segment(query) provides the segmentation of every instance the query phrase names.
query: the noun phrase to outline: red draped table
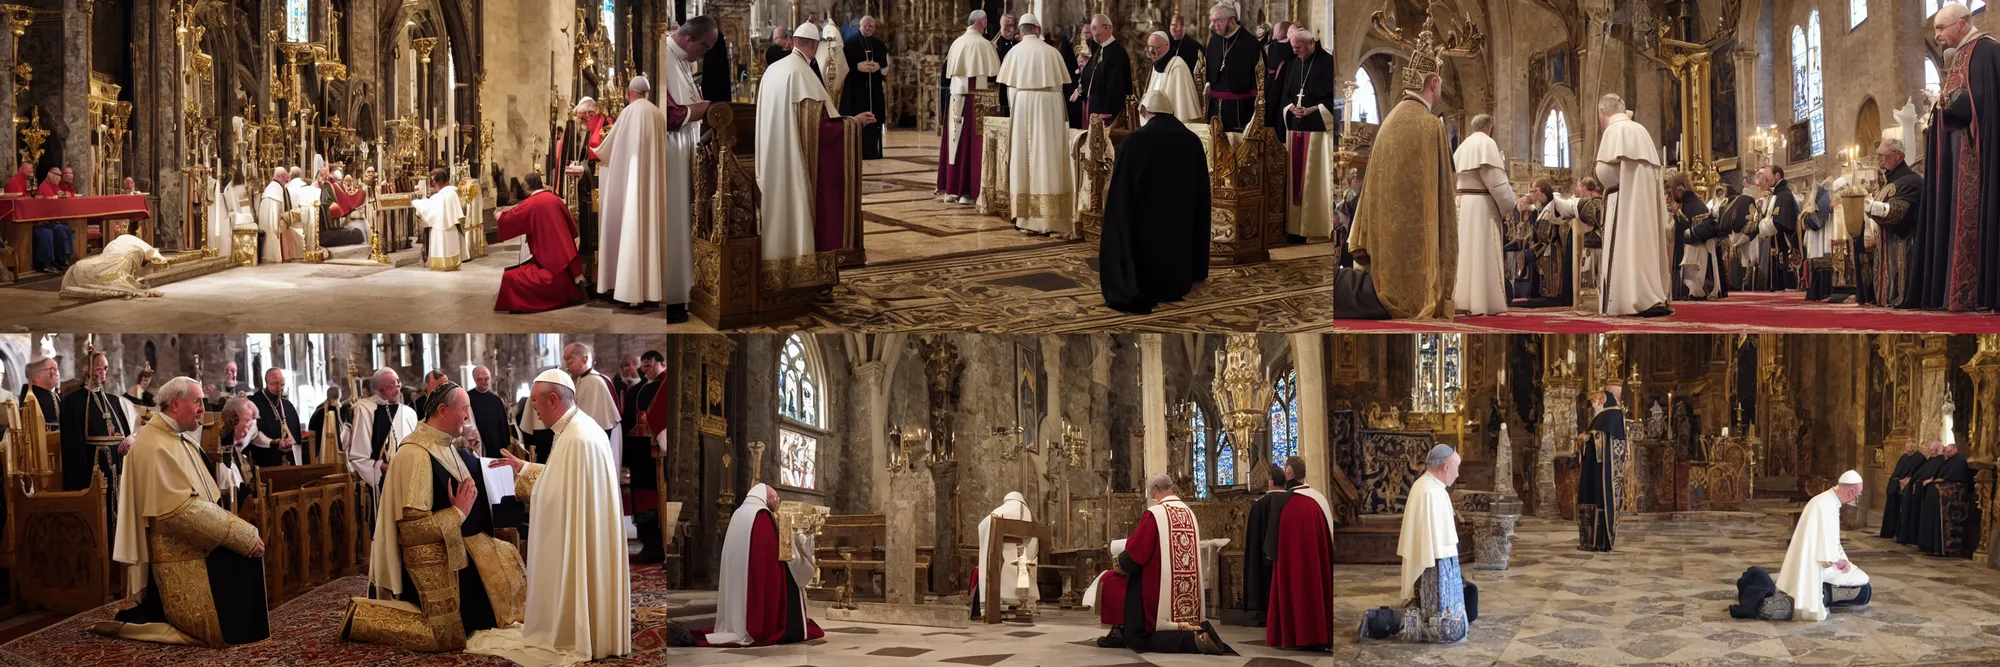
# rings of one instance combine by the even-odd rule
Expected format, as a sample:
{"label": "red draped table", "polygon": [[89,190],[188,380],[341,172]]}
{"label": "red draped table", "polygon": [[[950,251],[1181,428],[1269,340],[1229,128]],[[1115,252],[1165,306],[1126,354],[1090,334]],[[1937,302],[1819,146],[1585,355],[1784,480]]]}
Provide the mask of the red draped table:
{"label": "red draped table", "polygon": [[0,197],[0,225],[5,225],[7,242],[13,247],[17,281],[32,268],[32,232],[37,224],[48,222],[64,222],[75,229],[72,257],[77,260],[88,256],[88,239],[86,227],[89,223],[116,220],[145,220],[152,216],[146,195],[114,195],[108,196],[51,198]]}

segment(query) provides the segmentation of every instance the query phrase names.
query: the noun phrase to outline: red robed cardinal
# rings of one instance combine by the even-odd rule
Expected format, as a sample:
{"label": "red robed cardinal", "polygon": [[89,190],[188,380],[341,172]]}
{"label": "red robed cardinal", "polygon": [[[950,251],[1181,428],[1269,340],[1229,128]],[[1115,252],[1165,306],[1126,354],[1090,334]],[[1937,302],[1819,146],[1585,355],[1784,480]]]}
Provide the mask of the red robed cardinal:
{"label": "red robed cardinal", "polygon": [[1305,484],[1293,489],[1280,514],[1277,554],[1271,576],[1265,645],[1278,648],[1329,648],[1333,641],[1333,532],[1330,505],[1323,495]]}
{"label": "red robed cardinal", "polygon": [[575,280],[582,270],[582,261],[578,254],[576,225],[562,199],[544,189],[530,196],[520,204],[498,216],[499,239],[503,241],[523,235],[533,258],[504,271],[494,310],[521,313],[541,312],[569,306],[582,300],[583,296]]}
{"label": "red robed cardinal", "polygon": [[31,188],[31,175],[24,173],[17,173],[7,181],[4,187],[4,192],[16,194],[28,194]]}
{"label": "red robed cardinal", "polygon": [[[1127,588],[1135,585],[1140,587],[1139,593],[1143,614],[1140,618],[1152,621],[1151,627],[1126,629],[1128,639],[1162,630],[1178,630],[1181,624],[1200,624],[1204,618],[1198,558],[1198,528],[1192,511],[1175,496],[1168,496],[1148,511],[1136,524],[1125,545],[1124,555],[1142,568],[1136,579],[1116,571],[1107,572],[1100,581],[1098,606],[1101,622],[1111,625],[1125,625]],[[1162,587],[1172,589],[1169,606],[1163,613],[1160,607]],[[1165,519],[1170,546],[1163,546],[1159,524]],[[1168,569],[1163,579],[1163,568]]]}
{"label": "red robed cardinal", "polygon": [[43,198],[54,198],[60,196],[62,192],[61,184],[52,180],[44,180],[37,191],[37,196]]}
{"label": "red robed cardinal", "polygon": [[694,630],[698,647],[753,646],[801,642],[824,637],[824,632],[806,616],[803,594],[783,560],[779,560],[778,540],[780,536],[766,498],[775,498],[768,485],[758,484],[745,495],[744,502],[732,516],[722,555],[720,586],[716,615],[717,627],[709,630]]}
{"label": "red robed cardinal", "polygon": [[367,202],[367,189],[361,186],[349,191],[343,183],[335,182],[330,184],[333,195],[333,203],[329,208],[329,214],[336,219],[343,218],[348,214],[358,210]]}

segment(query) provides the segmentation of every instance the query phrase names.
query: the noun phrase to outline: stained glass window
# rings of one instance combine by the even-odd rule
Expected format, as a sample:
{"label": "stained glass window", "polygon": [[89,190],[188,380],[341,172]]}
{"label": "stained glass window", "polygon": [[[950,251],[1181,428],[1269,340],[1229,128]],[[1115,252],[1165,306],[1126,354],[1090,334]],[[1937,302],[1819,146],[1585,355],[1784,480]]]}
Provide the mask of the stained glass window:
{"label": "stained glass window", "polygon": [[1803,29],[1795,27],[1792,38],[1794,120],[1809,122],[1813,156],[1823,155],[1825,151],[1824,98],[1820,41],[1819,12],[1815,9],[1809,14],[1808,23]]}
{"label": "stained glass window", "polygon": [[1227,485],[1236,483],[1237,476],[1236,465],[1236,450],[1227,431],[1219,431],[1216,438],[1215,477],[1217,484]]}
{"label": "stained glass window", "polygon": [[809,427],[822,428],[820,404],[821,400],[817,372],[804,338],[794,333],[784,343],[779,362],[779,390],[780,414],[784,417]]}
{"label": "stained glass window", "polygon": [[1935,62],[1925,56],[1924,61],[1925,86],[1926,90],[1937,91],[1941,90],[1941,79],[1939,70]]}
{"label": "stained glass window", "polygon": [[1868,0],[1850,0],[1850,29],[1857,27],[1865,21],[1868,15]]}
{"label": "stained glass window", "polygon": [[816,488],[817,439],[810,435],[787,429],[780,428],[779,432],[780,474],[781,483],[788,486],[809,489]]}
{"label": "stained glass window", "polygon": [[543,369],[561,367],[561,346],[560,334],[536,334],[536,353]]}
{"label": "stained glass window", "polygon": [[1293,369],[1279,378],[1273,389],[1273,401],[1268,410],[1271,438],[1271,463],[1284,462],[1288,457],[1297,455],[1299,450],[1297,372]]}
{"label": "stained glass window", "polygon": [[1356,89],[1348,105],[1348,120],[1379,124],[1381,119],[1375,86],[1366,68],[1358,68],[1355,75]]}
{"label": "stained glass window", "polygon": [[[606,36],[613,53],[616,53],[616,45],[618,34],[617,26],[615,0],[602,0],[600,15],[600,20],[605,31]],[[617,71],[617,60],[614,56],[606,65],[613,81],[618,81]]]}
{"label": "stained glass window", "polygon": [[286,28],[287,42],[311,42],[309,15],[309,5],[307,0],[286,0]]}
{"label": "stained glass window", "polygon": [[1565,114],[1560,109],[1551,109],[1546,117],[1542,131],[1541,164],[1548,167],[1567,168],[1571,166],[1570,157],[1569,132]]}
{"label": "stained glass window", "polygon": [[1462,381],[1462,334],[1417,334],[1412,403],[1411,412],[1428,413],[1454,413],[1458,410]]}
{"label": "stained glass window", "polygon": [[[1208,446],[1209,436],[1204,413],[1198,404],[1191,404],[1189,420],[1190,438],[1190,457],[1195,498],[1207,498],[1210,494],[1209,487],[1211,483]],[[1219,473],[1215,479],[1218,483],[1223,478]]]}

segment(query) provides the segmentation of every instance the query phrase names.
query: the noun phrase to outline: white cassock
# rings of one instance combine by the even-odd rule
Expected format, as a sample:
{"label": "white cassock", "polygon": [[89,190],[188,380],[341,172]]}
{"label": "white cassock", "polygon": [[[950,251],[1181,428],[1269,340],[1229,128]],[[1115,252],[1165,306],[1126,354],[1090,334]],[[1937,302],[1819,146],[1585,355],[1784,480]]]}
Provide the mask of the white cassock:
{"label": "white cassock", "polygon": [[555,440],[552,454],[528,499],[531,530],[526,547],[526,609],[523,625],[484,632],[468,639],[466,652],[499,656],[528,667],[573,664],[631,652],[631,582],[621,505],[618,470],[605,429],[578,408],[573,408],[554,424]]}
{"label": "white cassock", "polygon": [[[607,377],[593,370],[589,370],[582,376],[572,378],[576,386],[574,392],[577,408],[589,416],[595,424],[606,425],[614,459],[622,465],[622,429],[618,428],[621,418],[619,403],[610,387]],[[517,425],[525,434],[551,427],[544,424],[537,413],[531,409],[525,409]],[[550,459],[556,457],[552,452]]]}
{"label": "white cassock", "polygon": [[1146,92],[1158,90],[1169,100],[1170,113],[1184,123],[1194,123],[1206,121],[1203,111],[1205,98],[1197,91],[1190,70],[1182,59],[1171,53],[1161,59],[1166,63],[1164,71],[1160,71],[1158,61],[1150,71]]}
{"label": "white cassock", "polygon": [[[689,302],[692,279],[692,244],[691,217],[694,203],[692,190],[693,164],[702,131],[702,119],[689,115],[678,130],[669,131],[666,137],[667,207],[665,215],[665,304],[685,304]],[[666,66],[662,76],[666,94],[674,104],[688,106],[703,101],[700,90],[694,81],[688,56],[672,39],[667,39],[665,49]]]}
{"label": "white cassock", "polygon": [[1644,127],[1623,113],[1613,116],[1603,135],[1596,160],[1595,173],[1607,192],[1604,237],[1604,270],[1600,272],[1600,313],[1607,315],[1632,315],[1670,302],[1671,296],[1670,237],[1673,227],[1667,223],[1665,192],[1660,175],[1659,149]]}
{"label": "white cassock", "polygon": [[1505,158],[1494,140],[1486,132],[1474,132],[1466,137],[1454,154],[1454,169],[1456,173],[1458,249],[1456,282],[1453,297],[1457,307],[1473,315],[1503,314],[1508,309],[1502,225],[1513,209],[1515,197],[1507,175]]}
{"label": "white cassock", "polygon": [[[209,208],[204,227],[207,241],[205,247],[214,248],[225,258],[230,256],[230,247],[237,218],[234,214],[238,204],[229,200],[230,192],[225,183],[219,179],[210,178],[208,188],[213,203]],[[254,226],[254,216],[250,216],[250,224]]]}
{"label": "white cassock", "polygon": [[[766,262],[792,259],[816,253],[814,183],[805,163],[809,152],[817,156],[818,145],[805,145],[806,138],[801,133],[801,122],[817,123],[820,119],[798,119],[797,103],[813,99],[822,103],[824,118],[839,118],[838,106],[829,96],[823,81],[815,75],[804,57],[795,51],[768,67],[760,84],[756,128],[756,160],[757,180],[762,196],[761,240],[762,260]],[[821,164],[819,168],[841,168],[837,165]]]}
{"label": "white cassock", "polygon": [[358,475],[369,488],[379,489],[382,473],[378,462],[390,461],[402,440],[417,430],[419,422],[414,410],[403,404],[394,404],[391,408],[391,423],[379,457],[374,455],[372,437],[377,407],[387,402],[376,396],[371,395],[357,401],[353,411],[353,425],[345,442],[345,450],[350,469]]}
{"label": "white cassock", "polygon": [[1840,509],[1842,505],[1835,487],[1817,495],[1806,504],[1797,522],[1784,562],[1776,580],[1777,588],[1793,598],[1794,620],[1821,621],[1828,616],[1822,585],[1832,564],[1847,558],[1840,541]]}
{"label": "white cassock", "polygon": [[139,271],[147,265],[164,265],[167,261],[154,247],[134,236],[127,234],[118,236],[104,247],[101,253],[79,260],[64,273],[61,289],[61,296],[83,298],[127,298],[153,296],[152,289],[140,281]]}
{"label": "white cassock", "polygon": [[950,164],[957,165],[962,158],[958,153],[960,134],[964,127],[965,98],[974,91],[990,88],[990,78],[999,71],[1000,61],[992,42],[988,41],[981,32],[973,28],[967,28],[966,32],[955,40],[950,48],[946,65],[946,74],[951,80],[947,142],[945,155]]}
{"label": "white cassock", "polygon": [[260,261],[267,263],[279,263],[300,256],[303,241],[302,230],[299,226],[285,222],[283,214],[295,208],[289,189],[282,183],[273,180],[265,186],[256,204],[256,220],[264,240]]}
{"label": "white cassock", "polygon": [[1058,51],[1035,35],[1026,35],[1009,52],[995,80],[1010,88],[1010,160],[1008,178],[1012,214],[1018,227],[1031,231],[1067,236],[1073,232],[1076,207],[1066,103],[1061,88],[1072,81]]}
{"label": "white cassock", "polygon": [[608,157],[601,172],[602,211],[597,278],[599,289],[630,305],[666,300],[666,251],[669,241],[665,231],[666,217],[673,208],[669,196],[668,122],[664,111],[644,98],[631,102],[606,134],[597,151]]}
{"label": "white cassock", "polygon": [[[1035,585],[1035,571],[1038,553],[1038,539],[1030,538],[1024,547],[1020,542],[1008,542],[1000,546],[1000,560],[1002,571],[999,589],[1001,602],[1005,604],[1019,604],[1022,590],[1032,591]],[[1001,505],[980,521],[977,528],[978,548],[978,559],[973,566],[981,569],[978,581],[974,582],[974,599],[981,599],[984,594],[986,577],[990,576],[985,570],[990,549],[988,537],[991,519],[995,517],[1025,521],[1034,521],[1033,513],[1019,492],[1009,492]]]}
{"label": "white cassock", "polygon": [[435,271],[457,271],[463,262],[470,259],[461,228],[464,221],[464,209],[456,187],[445,186],[426,198],[412,202],[412,208],[418,218],[420,227],[428,228],[428,268]]}
{"label": "white cassock", "polygon": [[1426,471],[1411,487],[1404,512],[1397,552],[1401,559],[1399,600],[1410,601],[1418,580],[1425,570],[1437,566],[1438,559],[1458,557],[1459,552],[1453,505],[1446,485]]}
{"label": "white cassock", "polygon": [[302,255],[304,247],[317,246],[319,224],[319,203],[322,189],[302,179],[292,179],[286,186],[292,197],[293,210],[298,211],[301,227],[299,234],[307,243],[301,246],[299,251]]}

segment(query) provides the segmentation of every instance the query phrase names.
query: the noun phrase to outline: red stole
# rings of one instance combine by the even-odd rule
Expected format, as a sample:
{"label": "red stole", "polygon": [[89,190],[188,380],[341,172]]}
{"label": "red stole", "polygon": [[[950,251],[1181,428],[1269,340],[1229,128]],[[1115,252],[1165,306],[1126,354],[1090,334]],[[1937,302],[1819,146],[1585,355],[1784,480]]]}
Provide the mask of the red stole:
{"label": "red stole", "polygon": [[[1980,247],[1978,218],[1981,180],[1980,145],[1978,139],[1978,115],[1975,109],[1966,132],[1958,137],[1956,159],[1956,181],[1953,186],[1951,245],[1947,285],[1946,305],[1949,312],[1967,312],[1974,309],[1976,282],[1980,269],[1977,255]],[[1975,48],[1984,41],[1983,35],[1973,35],[1958,49],[1945,81],[1940,99],[1949,99],[1952,93],[1969,87],[1969,65]],[[1971,102],[1972,98],[1968,91],[1967,100]],[[1950,131],[1939,126],[1938,131]]]}
{"label": "red stole", "polygon": [[1328,528],[1326,515],[1315,497],[1294,492],[1287,500],[1280,515],[1278,550],[1272,573],[1265,643],[1271,647],[1290,648],[1330,645],[1333,640],[1333,538]]}
{"label": "red stole", "polygon": [[[1180,630],[1180,625],[1202,623],[1203,605],[1199,566],[1198,528],[1193,512],[1172,498],[1148,510],[1138,522],[1126,542],[1124,554],[1143,569],[1135,578],[1113,572],[1107,573],[1100,582],[1098,607],[1102,623],[1120,625],[1125,622],[1124,602],[1127,586],[1139,586],[1143,616],[1154,624],[1148,631]],[[1167,607],[1161,609],[1163,592]]]}
{"label": "red stole", "polygon": [[587,154],[591,160],[600,160],[597,150],[604,138],[604,128],[608,119],[604,114],[595,114],[586,121],[587,136],[586,141]]}
{"label": "red stole", "polygon": [[356,188],[350,193],[342,183],[330,183],[334,202],[348,213],[356,211],[366,203],[367,197],[367,188]]}

